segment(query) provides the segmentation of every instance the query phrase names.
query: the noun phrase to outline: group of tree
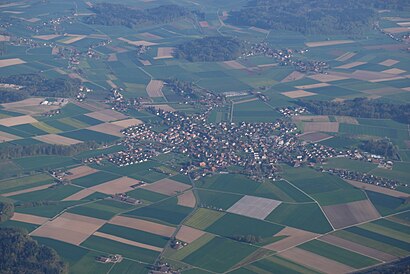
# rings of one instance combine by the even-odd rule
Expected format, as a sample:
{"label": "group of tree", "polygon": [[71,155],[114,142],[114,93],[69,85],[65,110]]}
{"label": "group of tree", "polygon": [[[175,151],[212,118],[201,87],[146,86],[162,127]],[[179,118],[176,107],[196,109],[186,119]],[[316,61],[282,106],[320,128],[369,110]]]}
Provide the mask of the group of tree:
{"label": "group of tree", "polygon": [[253,244],[260,243],[262,241],[262,237],[261,236],[249,235],[236,235],[231,238],[237,241],[242,242]]}
{"label": "group of tree", "polygon": [[[304,34],[361,34],[370,28],[377,16],[376,9],[381,9],[402,8],[409,5],[409,1],[397,0],[364,0],[360,1],[352,0],[290,0],[286,1],[276,0],[250,0],[245,7],[237,11],[230,12],[228,22],[235,25],[244,26],[254,26],[267,29],[294,31],[300,32]],[[402,3],[407,1],[407,4]]]}
{"label": "group of tree", "polygon": [[0,89],[0,103],[12,102],[22,100],[27,98],[30,96],[59,97],[70,97],[77,94],[81,85],[81,81],[77,79],[62,78],[48,79],[38,74],[17,74],[19,75],[4,76],[0,78],[0,84],[11,84],[21,86],[21,89],[5,89],[7,88]]}
{"label": "group of tree", "polygon": [[399,160],[400,158],[398,148],[388,139],[386,138],[382,138],[384,139],[376,140],[369,140],[365,141],[359,145],[360,146],[358,147],[367,152],[378,155],[383,156],[388,159],[395,160]]}
{"label": "group of tree", "polygon": [[365,98],[356,98],[352,100],[346,100],[342,102],[337,102],[313,100],[301,100],[297,101],[298,104],[306,108],[311,112],[318,115],[332,115],[349,116],[363,118],[388,119],[392,119],[399,122],[410,124],[410,104],[393,104],[381,101],[382,100],[373,100]]}
{"label": "group of tree", "polygon": [[90,141],[69,146],[63,145],[48,144],[44,143],[25,145],[17,145],[9,144],[11,145],[0,146],[0,159],[6,159],[24,157],[30,156],[45,155],[71,156],[72,156],[84,151],[98,148],[100,144],[94,141]]}
{"label": "group of tree", "polygon": [[4,222],[8,220],[13,216],[14,212],[14,204],[9,202],[4,201],[0,201],[0,223]]}
{"label": "group of tree", "polygon": [[84,18],[84,22],[88,24],[94,24],[112,26],[125,26],[131,28],[140,25],[162,24],[169,23],[188,17],[192,16],[192,13],[184,7],[176,5],[163,5],[153,8],[146,9],[144,10],[138,9],[121,4],[101,3],[96,3],[91,9],[95,14]]}
{"label": "group of tree", "polygon": [[190,41],[179,45],[174,52],[174,56],[178,58],[186,59],[192,62],[201,62],[224,61],[233,60],[237,58],[241,55],[242,51],[242,43],[234,38],[222,36],[214,36],[210,37],[207,37]]}
{"label": "group of tree", "polygon": [[59,274],[68,272],[67,264],[62,261],[59,256],[54,250],[35,241],[23,231],[13,228],[0,228],[0,272],[9,274],[13,273],[20,274]]}

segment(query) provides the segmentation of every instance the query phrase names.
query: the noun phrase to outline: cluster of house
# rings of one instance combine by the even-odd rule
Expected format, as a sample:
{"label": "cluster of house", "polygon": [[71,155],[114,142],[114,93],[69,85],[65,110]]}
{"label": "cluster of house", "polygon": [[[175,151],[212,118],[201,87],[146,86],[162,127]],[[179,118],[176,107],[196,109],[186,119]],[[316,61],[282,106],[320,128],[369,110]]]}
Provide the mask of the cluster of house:
{"label": "cluster of house", "polygon": [[92,89],[89,88],[84,86],[81,86],[79,89],[79,91],[77,95],[76,96],[76,100],[81,102],[85,100],[87,96],[88,93],[92,92]]}
{"label": "cluster of house", "polygon": [[290,106],[286,107],[278,108],[278,111],[285,117],[287,117],[292,118],[290,117],[301,115],[305,115],[309,113],[307,109],[304,107],[293,106]]}
{"label": "cluster of house", "polygon": [[282,66],[293,65],[297,71],[304,72],[309,72],[323,73],[325,70],[330,68],[329,63],[322,61],[316,61],[312,60],[306,61],[302,60],[294,59],[294,52],[299,52],[303,54],[306,50],[300,51],[295,51],[291,49],[275,49],[270,47],[269,43],[265,42],[253,43],[252,44],[248,42],[244,51],[242,55],[243,57],[260,56],[260,55],[268,57],[273,58]]}
{"label": "cluster of house", "polygon": [[329,168],[327,169],[322,169],[322,170],[346,180],[350,180],[364,183],[383,187],[395,190],[399,186],[407,186],[407,184],[403,184],[397,181],[369,174],[343,169]]}
{"label": "cluster of house", "polygon": [[103,263],[111,263],[115,264],[116,263],[120,263],[123,259],[122,255],[116,254],[117,255],[102,256],[98,256],[94,259],[98,262]]}

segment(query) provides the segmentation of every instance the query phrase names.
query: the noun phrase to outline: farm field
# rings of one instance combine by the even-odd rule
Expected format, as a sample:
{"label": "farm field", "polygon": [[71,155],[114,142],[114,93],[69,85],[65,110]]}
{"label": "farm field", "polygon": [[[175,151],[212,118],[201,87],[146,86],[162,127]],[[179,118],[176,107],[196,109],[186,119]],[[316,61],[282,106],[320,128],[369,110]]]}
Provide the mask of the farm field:
{"label": "farm field", "polygon": [[[39,1],[19,0],[0,3],[0,233],[10,227],[55,250],[70,274],[85,273],[119,274],[144,273],[177,273],[198,274],[221,273],[367,273],[368,269],[386,264],[407,268],[410,254],[410,68],[409,49],[410,5],[405,1],[352,1],[246,0],[241,1],[169,0],[156,1],[56,0]],[[14,252],[13,260],[26,253]],[[35,263],[28,260],[35,273]]]}

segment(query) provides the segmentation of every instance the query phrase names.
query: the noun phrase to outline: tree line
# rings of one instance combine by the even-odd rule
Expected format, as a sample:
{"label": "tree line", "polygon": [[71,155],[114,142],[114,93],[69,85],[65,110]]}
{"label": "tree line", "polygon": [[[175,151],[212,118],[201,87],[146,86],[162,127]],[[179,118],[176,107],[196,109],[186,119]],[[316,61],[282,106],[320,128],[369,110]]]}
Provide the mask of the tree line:
{"label": "tree line", "polygon": [[153,8],[143,10],[132,8],[122,4],[100,3],[96,3],[91,9],[96,15],[87,16],[83,19],[85,23],[112,26],[124,26],[130,28],[140,25],[163,24],[173,22],[192,15],[192,13],[186,8],[176,5],[163,5]]}
{"label": "tree line", "polygon": [[291,0],[287,1],[275,0],[250,0],[245,7],[237,11],[230,12],[228,20],[231,24],[242,26],[254,26],[266,29],[296,31],[305,34],[361,34],[370,28],[373,22],[377,17],[377,13],[374,9],[402,9],[409,6],[409,1],[395,0],[388,1],[384,0],[364,0],[360,1],[352,0]]}
{"label": "tree line", "polygon": [[13,216],[14,212],[14,204],[9,202],[4,201],[0,201],[0,223],[4,222],[8,220]]}
{"label": "tree line", "polygon": [[8,76],[0,77],[0,83],[5,84],[11,84],[23,87],[18,90],[13,89],[13,90],[5,88],[0,89],[0,103],[4,103],[18,101],[28,98],[30,96],[57,97],[71,97],[77,94],[81,85],[81,81],[77,79],[62,78],[50,79],[45,78],[38,74],[20,74]]}
{"label": "tree line", "polygon": [[241,55],[242,51],[242,43],[234,38],[222,36],[213,36],[194,40],[178,45],[174,53],[175,57],[188,60],[192,62],[201,62],[224,61],[233,60],[237,58]]}
{"label": "tree line", "polygon": [[100,144],[95,141],[89,141],[68,146],[64,145],[47,144],[45,143],[26,145],[15,145],[11,144],[4,146],[0,146],[0,159],[6,159],[24,157],[30,156],[45,155],[71,156],[72,156],[84,151],[98,148]]}
{"label": "tree line", "polygon": [[332,115],[349,116],[361,118],[390,119],[403,123],[410,124],[410,104],[393,104],[377,100],[373,100],[365,98],[356,98],[352,100],[346,100],[342,102],[337,102],[313,100],[301,100],[297,101],[298,105],[305,107],[314,114],[321,115]]}
{"label": "tree line", "polygon": [[369,140],[365,141],[359,145],[360,146],[358,147],[367,152],[378,155],[383,156],[388,159],[395,160],[400,160],[399,151],[397,147],[390,140],[386,138],[379,140]]}

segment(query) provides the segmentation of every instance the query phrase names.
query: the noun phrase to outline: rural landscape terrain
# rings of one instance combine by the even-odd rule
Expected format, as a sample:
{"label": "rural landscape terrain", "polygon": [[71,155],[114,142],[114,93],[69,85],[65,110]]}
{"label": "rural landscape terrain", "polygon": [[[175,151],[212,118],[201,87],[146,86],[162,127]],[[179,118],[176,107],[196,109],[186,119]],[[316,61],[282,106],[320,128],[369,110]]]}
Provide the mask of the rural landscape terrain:
{"label": "rural landscape terrain", "polygon": [[191,274],[222,273],[409,273],[410,262],[410,0],[222,0],[89,0],[0,0],[0,251],[0,273],[178,273]]}

